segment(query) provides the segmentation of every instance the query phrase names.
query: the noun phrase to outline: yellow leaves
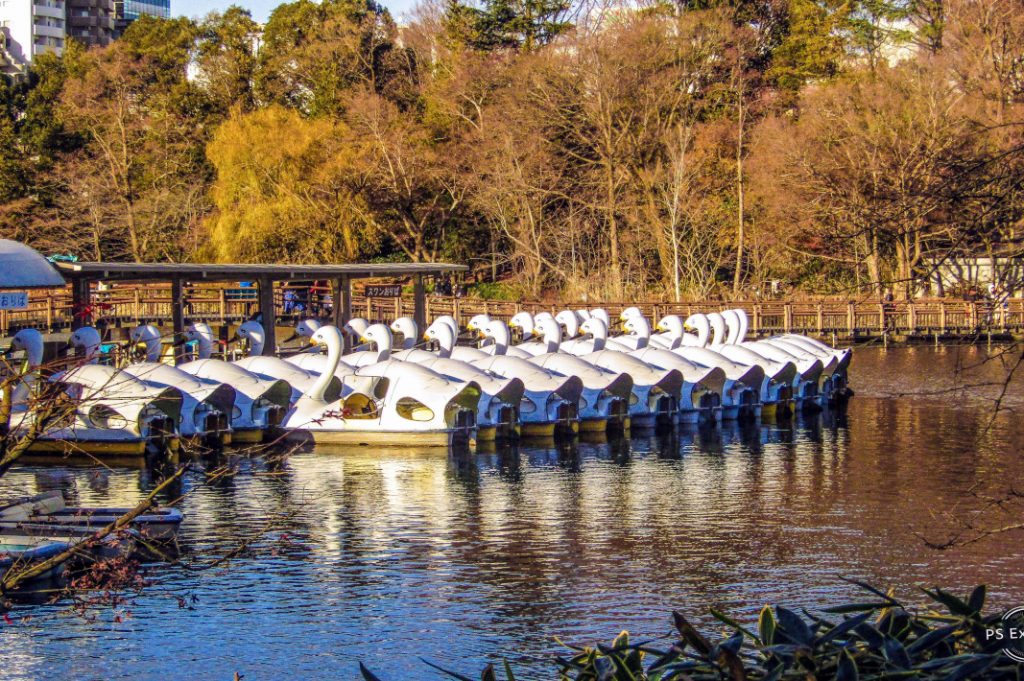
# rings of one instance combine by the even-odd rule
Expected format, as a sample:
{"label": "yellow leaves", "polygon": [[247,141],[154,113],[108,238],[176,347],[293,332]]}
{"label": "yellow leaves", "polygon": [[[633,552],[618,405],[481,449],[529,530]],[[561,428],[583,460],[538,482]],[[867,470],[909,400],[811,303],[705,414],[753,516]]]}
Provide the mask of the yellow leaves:
{"label": "yellow leaves", "polygon": [[294,111],[276,105],[248,114],[234,113],[215,133],[206,152],[218,175],[211,193],[217,210],[208,223],[214,256],[223,261],[297,261],[323,259],[342,261],[357,258],[365,243],[360,199],[349,187],[354,172],[347,128],[339,121],[306,118]]}

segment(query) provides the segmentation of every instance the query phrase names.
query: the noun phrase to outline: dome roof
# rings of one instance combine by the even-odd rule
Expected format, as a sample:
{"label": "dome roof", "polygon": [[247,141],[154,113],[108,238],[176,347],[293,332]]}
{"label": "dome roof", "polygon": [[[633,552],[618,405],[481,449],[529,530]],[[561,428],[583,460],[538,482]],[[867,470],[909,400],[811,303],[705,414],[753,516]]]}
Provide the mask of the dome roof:
{"label": "dome roof", "polygon": [[40,287],[55,287],[65,285],[65,280],[46,258],[35,250],[19,242],[0,238],[0,289],[20,289]]}

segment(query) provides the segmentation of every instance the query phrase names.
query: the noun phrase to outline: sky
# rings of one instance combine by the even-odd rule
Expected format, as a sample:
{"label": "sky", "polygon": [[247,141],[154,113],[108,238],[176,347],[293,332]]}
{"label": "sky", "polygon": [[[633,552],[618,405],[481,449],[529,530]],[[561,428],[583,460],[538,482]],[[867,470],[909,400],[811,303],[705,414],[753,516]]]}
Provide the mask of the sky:
{"label": "sky", "polygon": [[[233,0],[180,0],[171,0],[172,13],[176,15],[182,15],[190,17],[201,17],[213,10],[222,10],[232,4],[236,4],[248,8],[256,20],[262,22],[266,21],[272,9],[286,0]],[[414,5],[414,0],[383,0],[382,4],[390,9],[393,16],[397,20]]]}

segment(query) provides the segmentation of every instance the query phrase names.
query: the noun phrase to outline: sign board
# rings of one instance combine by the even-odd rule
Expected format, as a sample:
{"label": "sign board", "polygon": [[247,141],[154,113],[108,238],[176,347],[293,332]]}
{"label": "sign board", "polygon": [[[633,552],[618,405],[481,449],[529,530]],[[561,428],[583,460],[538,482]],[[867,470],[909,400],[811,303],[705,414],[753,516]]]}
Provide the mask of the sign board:
{"label": "sign board", "polygon": [[370,297],[395,298],[401,297],[403,287],[399,284],[389,284],[387,285],[366,285],[364,288],[364,297]]}
{"label": "sign board", "polygon": [[28,293],[23,291],[5,291],[0,293],[0,309],[10,310],[27,308],[28,304]]}

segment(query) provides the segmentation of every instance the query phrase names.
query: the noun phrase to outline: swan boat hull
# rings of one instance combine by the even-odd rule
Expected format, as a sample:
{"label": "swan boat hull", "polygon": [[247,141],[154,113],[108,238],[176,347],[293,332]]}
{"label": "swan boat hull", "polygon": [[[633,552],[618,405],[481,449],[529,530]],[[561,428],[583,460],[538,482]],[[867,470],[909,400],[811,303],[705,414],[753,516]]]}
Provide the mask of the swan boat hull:
{"label": "swan boat hull", "polygon": [[470,444],[476,440],[476,430],[471,428],[430,431],[398,432],[363,430],[331,431],[307,430],[291,430],[286,438],[291,441],[319,444],[338,444],[360,446],[404,447],[411,446],[436,447],[447,447]]}

